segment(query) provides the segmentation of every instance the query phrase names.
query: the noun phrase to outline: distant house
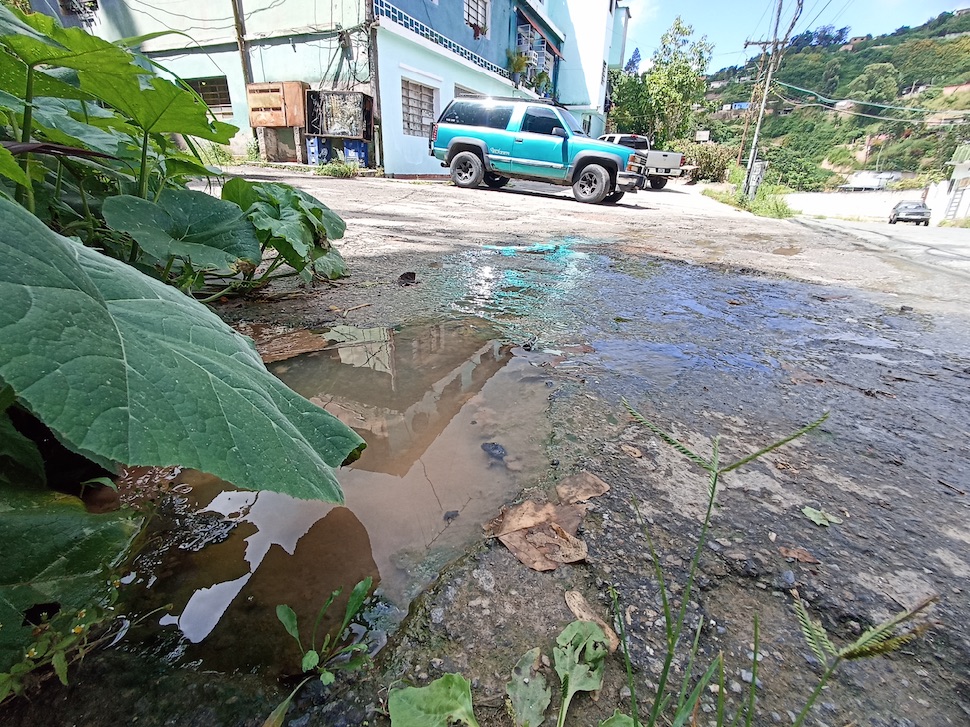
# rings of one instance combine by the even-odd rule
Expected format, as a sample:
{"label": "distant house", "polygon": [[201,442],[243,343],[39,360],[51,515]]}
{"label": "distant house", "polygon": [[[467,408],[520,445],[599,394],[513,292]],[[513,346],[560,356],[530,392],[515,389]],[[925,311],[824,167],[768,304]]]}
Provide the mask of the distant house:
{"label": "distant house", "polygon": [[899,181],[902,177],[902,173],[898,172],[887,172],[862,171],[853,173],[849,176],[844,184],[840,185],[839,189],[845,191],[873,191],[886,189],[891,182]]}
{"label": "distant house", "polygon": [[708,87],[710,90],[714,90],[722,88],[729,84],[729,80],[715,80],[717,81],[712,81],[708,83]]}
{"label": "distant house", "polygon": [[750,102],[736,102],[731,105],[731,109],[736,111],[739,110],[747,110],[750,106]]}

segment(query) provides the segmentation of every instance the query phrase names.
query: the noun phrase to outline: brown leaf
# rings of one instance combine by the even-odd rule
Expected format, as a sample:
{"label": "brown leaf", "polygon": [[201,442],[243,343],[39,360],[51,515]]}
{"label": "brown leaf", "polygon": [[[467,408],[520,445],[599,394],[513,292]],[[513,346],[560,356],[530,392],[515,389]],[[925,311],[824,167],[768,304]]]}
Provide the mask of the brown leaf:
{"label": "brown leaf", "polygon": [[535,571],[548,571],[557,569],[560,564],[547,558],[527,539],[528,531],[520,530],[499,536],[499,540],[508,548],[519,561]]}
{"label": "brown leaf", "polygon": [[791,558],[799,562],[813,564],[821,563],[804,548],[788,548],[783,546],[778,548],[782,555],[787,558]]}
{"label": "brown leaf", "polygon": [[532,529],[526,536],[526,540],[540,551],[547,559],[560,563],[567,563],[580,562],[586,559],[588,552],[586,542],[566,532],[562,527],[555,523],[550,523],[548,527]]}
{"label": "brown leaf", "polygon": [[585,471],[583,471],[562,480],[556,487],[560,502],[568,504],[580,502],[604,494],[610,490],[610,486],[597,476]]}
{"label": "brown leaf", "polygon": [[640,458],[643,456],[641,451],[637,448],[633,446],[624,443],[620,445],[620,449],[624,452],[630,456],[634,458]]}
{"label": "brown leaf", "polygon": [[570,610],[577,619],[595,623],[601,627],[609,642],[609,648],[611,653],[615,652],[620,644],[620,640],[612,628],[594,612],[587,600],[577,591],[567,591],[565,594],[565,601]]}

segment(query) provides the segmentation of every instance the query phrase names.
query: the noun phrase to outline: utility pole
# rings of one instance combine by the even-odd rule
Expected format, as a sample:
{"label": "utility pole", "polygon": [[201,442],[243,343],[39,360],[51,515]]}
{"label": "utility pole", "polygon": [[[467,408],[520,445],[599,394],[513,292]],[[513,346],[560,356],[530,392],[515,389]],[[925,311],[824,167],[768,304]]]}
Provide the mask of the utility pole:
{"label": "utility pole", "polygon": [[[749,106],[745,114],[745,121],[737,158],[736,163],[740,166],[742,161],[744,148],[752,116],[759,85],[757,79],[753,86]],[[762,45],[762,51],[759,62],[756,78],[760,81],[764,68],[768,42],[745,42],[745,49],[750,45]]]}
{"label": "utility pole", "polygon": [[253,76],[247,41],[245,39],[245,32],[244,12],[242,6],[243,0],[230,0],[232,7],[236,38],[245,83],[249,84],[253,83]]}
{"label": "utility pole", "polygon": [[[770,44],[772,48],[758,116],[752,138],[752,146],[749,156],[744,187],[744,193],[750,197],[754,197],[751,183],[751,179],[757,152],[758,139],[766,108],[768,93],[774,71],[780,64],[782,54],[781,50],[787,43],[789,37],[803,9],[803,0],[796,0],[796,9],[788,29],[783,39],[779,41],[778,34],[784,0],[778,0],[773,35]],[[768,45],[768,41],[749,44],[756,45]]]}

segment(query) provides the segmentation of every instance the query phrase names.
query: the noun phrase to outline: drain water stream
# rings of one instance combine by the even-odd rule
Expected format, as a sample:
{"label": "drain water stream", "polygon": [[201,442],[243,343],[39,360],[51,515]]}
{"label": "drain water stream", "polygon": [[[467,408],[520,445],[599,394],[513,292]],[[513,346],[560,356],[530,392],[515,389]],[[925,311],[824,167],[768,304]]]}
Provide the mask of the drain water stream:
{"label": "drain water stream", "polygon": [[[141,594],[138,610],[171,602],[174,609],[160,620],[164,630],[157,647],[169,661],[228,671],[274,668],[293,661],[292,648],[274,612],[278,603],[292,606],[302,623],[311,623],[332,591],[371,576],[378,586],[384,620],[392,623],[405,613],[410,600],[432,579],[440,567],[482,536],[481,525],[543,470],[544,413],[552,383],[521,349],[513,351],[495,341],[496,332],[477,318],[402,329],[336,327],[318,334],[303,332],[288,342],[276,340],[264,349],[260,341],[273,339],[273,331],[248,329],[272,363],[268,367],[286,383],[354,428],[369,444],[360,460],[337,473],[346,497],[345,506],[298,500],[277,493],[241,491],[199,472],[181,475],[182,513],[199,537],[161,553],[151,576],[132,574]],[[334,618],[342,616],[345,598],[330,609]]]}

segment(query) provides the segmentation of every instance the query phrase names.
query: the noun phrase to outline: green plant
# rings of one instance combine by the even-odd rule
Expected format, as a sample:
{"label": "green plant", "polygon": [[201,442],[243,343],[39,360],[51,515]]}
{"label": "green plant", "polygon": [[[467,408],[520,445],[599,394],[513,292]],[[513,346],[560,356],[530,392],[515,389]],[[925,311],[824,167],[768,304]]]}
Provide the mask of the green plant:
{"label": "green plant", "polygon": [[341,624],[334,632],[325,634],[322,643],[317,647],[317,632],[320,624],[333,602],[341,593],[343,589],[334,590],[318,612],[306,649],[301,638],[297,616],[290,606],[283,604],[276,607],[277,617],[291,637],[296,641],[301,653],[301,673],[309,673],[274,711],[264,723],[263,727],[279,727],[293,698],[310,679],[316,677],[325,685],[331,685],[335,679],[334,671],[353,671],[361,668],[369,662],[366,643],[350,641],[347,629],[359,613],[371,591],[373,579],[368,577],[356,584],[349,597]]}
{"label": "green plant", "polygon": [[689,180],[694,181],[707,180],[715,182],[723,181],[729,166],[736,155],[736,150],[718,144],[710,143],[704,144],[680,140],[671,145],[673,150],[683,153],[685,158],[685,163],[695,167],[689,171]]}
{"label": "green plant", "polygon": [[506,51],[508,63],[507,67],[510,73],[517,74],[515,73],[521,74],[527,70],[529,62],[528,57],[523,53],[522,53],[509,49]]}
{"label": "green plant", "polygon": [[[123,561],[145,520],[130,509],[96,516],[85,511],[80,499],[48,490],[40,442],[49,437],[109,472],[121,465],[181,465],[216,474],[243,488],[274,489],[299,497],[343,501],[333,468],[358,456],[364,442],[336,419],[288,389],[267,372],[254,347],[201,304],[161,281],[195,292],[210,280],[243,279],[262,262],[261,228],[252,210],[185,189],[186,179],[212,174],[195,149],[194,137],[225,144],[236,128],[214,120],[193,91],[154,75],[128,51],[40,14],[23,15],[0,5],[0,241],[5,264],[0,272],[0,435],[0,536],[7,545],[0,560],[0,671],[8,675],[38,644],[29,614],[39,608],[51,616],[44,630],[61,635],[46,644],[44,654],[66,653],[72,638],[57,625],[57,614],[92,613],[102,602],[108,572]],[[287,201],[264,211],[284,225],[273,236],[285,241],[301,225],[311,228],[313,272],[330,275],[343,267],[328,242],[343,233],[343,221],[311,196],[281,191],[273,193]],[[169,135],[184,136],[191,152],[180,151]],[[26,436],[24,432],[45,426],[51,434]],[[62,656],[50,656],[49,666],[61,670]]]}
{"label": "green plant", "polygon": [[551,88],[552,83],[551,78],[546,70],[543,70],[537,73],[532,82],[533,89],[538,93],[542,94]]}
{"label": "green plant", "polygon": [[231,165],[235,162],[235,158],[228,147],[221,144],[210,143],[201,145],[199,149],[201,158],[206,163],[218,167]]}
{"label": "green plant", "polygon": [[357,177],[360,172],[360,168],[357,163],[351,162],[350,163],[337,161],[332,161],[317,167],[314,171],[315,175],[340,178],[350,178]]}
{"label": "green plant", "polygon": [[794,606],[801,630],[813,653],[823,667],[823,672],[815,689],[793,723],[793,727],[800,727],[819,695],[842,661],[871,658],[896,651],[915,639],[929,628],[929,623],[923,622],[900,632],[899,627],[913,620],[936,601],[937,595],[924,600],[911,609],[905,610],[889,620],[868,629],[852,643],[840,649],[835,648],[823,626],[809,616],[804,602],[800,599],[795,599]]}
{"label": "green plant", "polygon": [[258,139],[253,138],[246,144],[246,154],[245,159],[248,161],[260,161],[260,149]]}

